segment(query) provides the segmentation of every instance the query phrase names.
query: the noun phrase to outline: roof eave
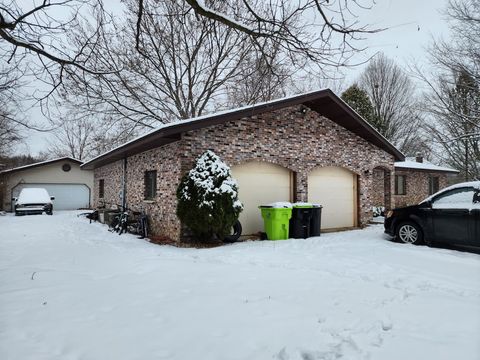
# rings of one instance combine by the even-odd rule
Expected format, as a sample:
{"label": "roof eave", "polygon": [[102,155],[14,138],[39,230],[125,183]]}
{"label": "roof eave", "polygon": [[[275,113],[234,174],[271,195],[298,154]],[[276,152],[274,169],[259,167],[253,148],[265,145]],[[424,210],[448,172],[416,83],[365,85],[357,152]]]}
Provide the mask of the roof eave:
{"label": "roof eave", "polygon": [[366,139],[366,140],[394,156],[395,161],[404,161],[406,156],[396,148],[341,99],[334,94],[330,89],[325,89],[313,92],[290,97],[235,110],[226,113],[212,114],[211,116],[178,123],[168,127],[159,129],[103,154],[81,165],[82,168],[89,170],[117,161],[125,157],[157,147],[164,145],[159,143],[162,138],[172,139],[166,143],[179,140],[178,135],[184,132],[215,125],[229,121],[237,120],[245,117],[249,117],[269,111],[274,111],[283,108],[307,103],[316,100],[327,98],[331,100],[351,117],[355,119],[358,123],[375,141]]}

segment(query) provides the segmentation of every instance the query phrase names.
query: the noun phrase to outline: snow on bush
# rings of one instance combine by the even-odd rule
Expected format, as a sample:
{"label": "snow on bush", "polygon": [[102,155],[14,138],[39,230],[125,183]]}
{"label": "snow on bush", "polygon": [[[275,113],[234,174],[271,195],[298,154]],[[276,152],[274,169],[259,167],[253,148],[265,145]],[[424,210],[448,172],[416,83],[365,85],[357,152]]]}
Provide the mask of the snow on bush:
{"label": "snow on bush", "polygon": [[195,236],[204,241],[209,240],[215,235],[222,239],[227,235],[243,209],[243,205],[238,199],[238,187],[236,182],[231,176],[230,168],[212,151],[207,151],[197,159],[195,167],[184,176],[177,190],[177,215],[184,224],[191,229]]}

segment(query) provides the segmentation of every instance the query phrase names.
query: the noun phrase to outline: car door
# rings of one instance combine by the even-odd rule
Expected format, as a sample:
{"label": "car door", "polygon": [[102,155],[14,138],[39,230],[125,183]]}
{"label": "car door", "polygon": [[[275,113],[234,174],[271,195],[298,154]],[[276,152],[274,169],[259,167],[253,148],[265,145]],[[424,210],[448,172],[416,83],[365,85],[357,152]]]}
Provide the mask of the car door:
{"label": "car door", "polygon": [[434,236],[434,241],[456,244],[468,245],[472,242],[474,227],[474,215],[472,211],[473,201],[475,190],[470,187],[463,187],[450,190],[440,194],[433,199],[432,204],[432,217]]}
{"label": "car door", "polygon": [[480,191],[478,190],[477,190],[474,196],[473,205],[471,211],[473,223],[472,226],[473,232],[473,236],[471,240],[471,245],[480,247]]}

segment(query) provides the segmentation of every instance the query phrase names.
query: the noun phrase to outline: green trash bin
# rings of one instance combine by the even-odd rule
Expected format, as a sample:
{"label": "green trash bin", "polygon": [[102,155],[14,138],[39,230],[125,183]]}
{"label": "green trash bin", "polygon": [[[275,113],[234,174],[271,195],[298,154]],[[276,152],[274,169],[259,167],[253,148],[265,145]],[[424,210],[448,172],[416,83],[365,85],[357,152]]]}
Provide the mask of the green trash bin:
{"label": "green trash bin", "polygon": [[292,207],[283,206],[285,207],[267,205],[265,206],[260,206],[261,214],[264,221],[264,225],[268,240],[284,240],[289,238],[289,221],[291,217],[292,213]]}

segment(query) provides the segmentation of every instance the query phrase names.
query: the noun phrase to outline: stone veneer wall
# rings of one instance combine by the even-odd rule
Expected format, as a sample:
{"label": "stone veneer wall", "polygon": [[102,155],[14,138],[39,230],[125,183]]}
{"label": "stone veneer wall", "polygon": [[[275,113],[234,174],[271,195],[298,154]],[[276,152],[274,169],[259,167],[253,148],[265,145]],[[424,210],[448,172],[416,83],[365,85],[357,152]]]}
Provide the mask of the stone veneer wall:
{"label": "stone veneer wall", "polygon": [[[104,204],[108,207],[110,207],[115,204],[121,204],[122,178],[123,171],[122,168],[122,160],[119,160],[94,170],[94,190],[93,201],[95,208]],[[104,197],[99,199],[99,180],[104,178]]]}
{"label": "stone veneer wall", "polygon": [[[196,158],[208,149],[212,150],[230,166],[249,161],[264,161],[277,164],[296,172],[296,201],[307,201],[308,197],[307,181],[309,173],[318,166],[342,166],[358,175],[359,191],[359,226],[365,225],[372,217],[371,209],[374,201],[373,170],[378,165],[393,172],[394,157],[330,120],[325,118],[303,106],[297,106],[184,133],[180,141],[129,157],[127,163],[127,200],[130,207],[145,206],[151,218],[151,229],[155,235],[164,235],[178,241],[182,236],[181,224],[175,215],[176,207],[176,189],[182,175],[192,168]],[[151,203],[143,201],[144,181],[144,171],[154,169],[158,171],[157,184],[157,200]],[[111,164],[95,170],[95,179],[96,195],[98,195],[98,180],[101,174],[117,174],[116,167]],[[119,181],[112,181],[120,192],[121,186],[121,161]],[[393,194],[393,180],[390,190]],[[107,180],[105,190],[107,199]]]}
{"label": "stone veneer wall", "polygon": [[448,175],[444,173],[438,173],[422,171],[406,170],[408,169],[403,170],[397,169],[395,175],[406,175],[406,195],[394,195],[395,203],[396,207],[400,207],[418,204],[421,201],[429,196],[429,176],[431,175],[439,177],[439,190],[440,190],[448,186]]}

